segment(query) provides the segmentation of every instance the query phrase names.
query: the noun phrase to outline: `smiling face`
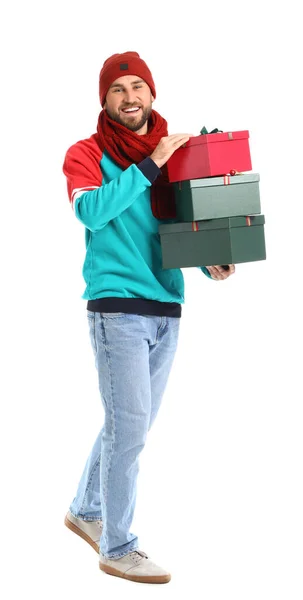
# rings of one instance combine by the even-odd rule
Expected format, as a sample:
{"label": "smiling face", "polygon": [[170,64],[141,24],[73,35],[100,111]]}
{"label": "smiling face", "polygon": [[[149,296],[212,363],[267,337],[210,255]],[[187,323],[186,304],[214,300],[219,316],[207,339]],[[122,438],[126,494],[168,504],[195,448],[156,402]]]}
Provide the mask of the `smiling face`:
{"label": "smiling face", "polygon": [[140,135],[146,134],[148,130],[148,120],[152,111],[152,103],[154,100],[149,87],[146,82],[136,75],[128,75],[116,79],[111,85],[107,93],[104,108],[112,119]]}

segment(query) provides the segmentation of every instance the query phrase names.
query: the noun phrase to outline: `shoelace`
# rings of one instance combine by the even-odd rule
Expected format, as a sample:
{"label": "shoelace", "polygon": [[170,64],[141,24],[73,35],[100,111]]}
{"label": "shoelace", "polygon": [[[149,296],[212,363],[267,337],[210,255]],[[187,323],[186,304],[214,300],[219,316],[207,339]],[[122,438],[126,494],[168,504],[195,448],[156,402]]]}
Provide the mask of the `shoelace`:
{"label": "shoelace", "polygon": [[142,560],[142,558],[148,558],[147,554],[145,552],[138,550],[130,553],[130,555],[136,564]]}

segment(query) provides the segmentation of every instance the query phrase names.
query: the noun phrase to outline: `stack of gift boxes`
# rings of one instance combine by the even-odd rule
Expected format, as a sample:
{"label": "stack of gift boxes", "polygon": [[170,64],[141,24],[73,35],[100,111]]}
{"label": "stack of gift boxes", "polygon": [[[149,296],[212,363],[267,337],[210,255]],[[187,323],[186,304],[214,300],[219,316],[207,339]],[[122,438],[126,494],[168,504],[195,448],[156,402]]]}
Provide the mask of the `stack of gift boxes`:
{"label": "stack of gift boxes", "polygon": [[261,213],[259,186],[259,174],[245,172],[252,170],[248,131],[226,132],[205,134],[203,129],[201,135],[193,137],[182,147],[175,151],[167,163],[169,181],[174,185],[177,220],[169,224],[160,224],[159,229],[164,269],[186,267],[235,264],[266,259],[264,231],[265,218]]}

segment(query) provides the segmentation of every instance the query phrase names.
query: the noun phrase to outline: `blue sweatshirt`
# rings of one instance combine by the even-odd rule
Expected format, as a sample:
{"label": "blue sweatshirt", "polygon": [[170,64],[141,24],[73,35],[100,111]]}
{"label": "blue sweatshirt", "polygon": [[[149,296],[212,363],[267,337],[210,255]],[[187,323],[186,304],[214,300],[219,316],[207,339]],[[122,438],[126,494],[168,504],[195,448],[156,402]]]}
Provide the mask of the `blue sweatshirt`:
{"label": "blue sweatshirt", "polygon": [[[86,253],[82,271],[86,286],[82,298],[88,300],[87,306],[88,310],[103,312],[121,312],[152,315],[181,317],[181,306],[184,302],[184,280],[181,268],[163,269],[160,236],[158,232],[159,223],[173,223],[177,220],[160,220],[154,217],[151,207],[150,187],[161,171],[149,156],[137,165],[133,164],[124,170],[112,160],[105,150],[102,154],[96,145],[95,136],[76,143],[66,153],[63,170],[67,178],[69,198],[76,217],[85,227],[85,241]],[[209,277],[209,271],[204,267],[198,267]]]}

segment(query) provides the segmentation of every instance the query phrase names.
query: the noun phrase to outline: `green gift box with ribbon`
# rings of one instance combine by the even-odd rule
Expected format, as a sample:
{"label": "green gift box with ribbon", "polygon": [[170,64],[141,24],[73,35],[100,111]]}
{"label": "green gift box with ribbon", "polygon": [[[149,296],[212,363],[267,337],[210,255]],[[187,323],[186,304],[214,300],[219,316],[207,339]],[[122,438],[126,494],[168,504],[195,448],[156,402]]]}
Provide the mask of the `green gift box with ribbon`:
{"label": "green gift box with ribbon", "polygon": [[264,215],[256,215],[252,216],[242,216],[187,222],[164,224],[158,225],[162,251],[162,269],[233,264],[265,260],[266,256],[264,229],[265,220]]}
{"label": "green gift box with ribbon", "polygon": [[181,222],[187,222],[236,216],[244,216],[257,214],[261,213],[259,182],[260,178],[259,174],[236,174],[233,176],[229,175],[218,177],[195,179],[174,183],[174,191],[176,207],[177,220]]}

